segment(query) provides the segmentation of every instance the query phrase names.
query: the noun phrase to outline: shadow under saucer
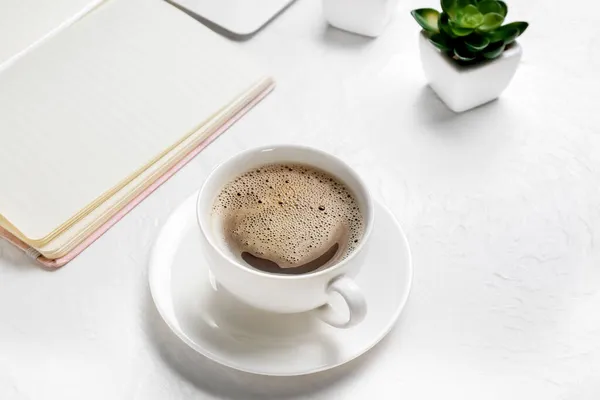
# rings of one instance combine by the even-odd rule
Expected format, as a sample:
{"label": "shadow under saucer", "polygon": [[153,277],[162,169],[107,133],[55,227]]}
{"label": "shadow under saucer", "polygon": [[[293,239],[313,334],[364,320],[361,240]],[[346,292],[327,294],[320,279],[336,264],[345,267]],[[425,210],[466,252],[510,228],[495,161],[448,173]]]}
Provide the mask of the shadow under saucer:
{"label": "shadow under saucer", "polygon": [[236,370],[217,363],[200,354],[193,351],[173,333],[159,315],[149,292],[147,292],[145,330],[152,345],[162,361],[184,379],[203,392],[207,392],[216,397],[238,400],[286,399],[301,395],[308,396],[327,390],[335,390],[336,386],[346,381],[354,379],[377,360],[378,354],[385,351],[386,346],[385,339],[370,352],[340,367],[315,374],[288,377],[282,376],[270,376],[258,375]]}

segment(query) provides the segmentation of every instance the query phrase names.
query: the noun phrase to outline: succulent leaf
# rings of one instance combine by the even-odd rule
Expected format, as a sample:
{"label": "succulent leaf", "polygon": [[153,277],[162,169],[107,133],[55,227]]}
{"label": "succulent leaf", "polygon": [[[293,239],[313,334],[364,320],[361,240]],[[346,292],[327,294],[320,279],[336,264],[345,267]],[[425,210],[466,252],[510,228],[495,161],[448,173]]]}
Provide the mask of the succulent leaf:
{"label": "succulent leaf", "polygon": [[504,39],[503,37],[503,42],[505,45],[506,46],[514,42],[516,39],[520,34],[517,28],[512,28],[508,31],[509,33]]}
{"label": "succulent leaf", "polygon": [[449,36],[453,38],[457,36],[452,32],[452,30],[449,24],[449,17],[447,13],[444,12],[440,14],[440,17],[438,21],[438,25],[440,29],[440,32],[443,32]]}
{"label": "succulent leaf", "polygon": [[483,16],[483,22],[477,29],[482,32],[489,32],[496,29],[501,26],[502,22],[504,21],[504,17],[502,15],[495,13],[488,13]]}
{"label": "succulent leaf", "polygon": [[451,38],[442,33],[436,33],[429,36],[429,38],[430,42],[439,49],[443,51],[449,51],[452,49],[452,45]]}
{"label": "succulent leaf", "polygon": [[483,23],[483,15],[479,11],[477,7],[473,5],[469,5],[458,12],[458,22],[461,27],[474,29]]}
{"label": "succulent leaf", "polygon": [[441,0],[441,6],[443,11],[448,14],[451,20],[455,20],[459,11],[463,9],[469,5],[475,5],[477,0]]}
{"label": "succulent leaf", "polygon": [[507,25],[504,26],[502,26],[497,29],[490,32],[485,35],[490,41],[492,43],[494,43],[500,41],[504,41],[505,37],[507,37],[509,33],[508,31],[507,33]]}
{"label": "succulent leaf", "polygon": [[439,32],[438,22],[439,18],[439,11],[429,8],[424,8],[422,9],[417,9],[412,11],[411,13],[414,18],[421,27],[428,32],[437,33]]}
{"label": "succulent leaf", "polygon": [[519,34],[518,36],[522,35],[528,27],[530,25],[526,22],[519,21],[517,22],[513,22],[508,24],[502,27],[511,28],[515,28],[519,30]]}
{"label": "succulent leaf", "polygon": [[505,48],[505,46],[504,42],[500,41],[499,42],[493,43],[488,46],[484,51],[482,54],[487,59],[494,59],[500,56],[503,52]]}
{"label": "succulent leaf", "polygon": [[506,17],[508,9],[506,4],[502,1],[492,0],[483,0],[478,3],[477,6],[478,9],[482,14],[495,13],[502,15],[504,17]]}
{"label": "succulent leaf", "polygon": [[463,9],[469,5],[476,5],[477,1],[475,0],[455,0],[456,2],[456,8],[460,10],[461,9]]}
{"label": "succulent leaf", "polygon": [[443,12],[448,13],[449,11],[454,9],[456,4],[456,0],[441,0],[441,7]]}
{"label": "succulent leaf", "polygon": [[465,38],[464,41],[465,47],[469,50],[476,53],[484,49],[489,45],[490,41],[487,37],[473,33]]}
{"label": "succulent leaf", "polygon": [[522,34],[523,31],[527,29],[528,24],[525,22],[514,22],[509,24],[502,26],[486,35],[490,40],[490,42],[494,42],[503,41],[507,45],[511,43],[518,37]]}
{"label": "succulent leaf", "polygon": [[454,50],[454,58],[464,62],[467,62],[475,60],[476,56],[476,54],[469,51],[463,48],[459,47],[455,47]]}
{"label": "succulent leaf", "polygon": [[462,26],[458,23],[450,19],[449,24],[450,28],[453,34],[458,37],[466,36],[472,33],[473,32],[473,28],[465,27]]}
{"label": "succulent leaf", "polygon": [[510,44],[510,43],[514,42],[519,35],[519,31],[517,28],[511,27],[510,27],[506,29],[501,29],[500,31],[500,28],[504,28],[502,27],[499,28],[500,32],[500,41],[501,41],[506,45]]}

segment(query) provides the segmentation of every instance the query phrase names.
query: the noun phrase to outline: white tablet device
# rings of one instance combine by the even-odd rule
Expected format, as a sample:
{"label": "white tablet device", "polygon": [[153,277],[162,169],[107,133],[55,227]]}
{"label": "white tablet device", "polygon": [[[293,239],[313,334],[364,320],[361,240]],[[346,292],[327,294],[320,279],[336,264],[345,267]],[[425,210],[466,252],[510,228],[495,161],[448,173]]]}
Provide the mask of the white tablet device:
{"label": "white tablet device", "polygon": [[208,26],[217,31],[237,39],[244,39],[250,37],[264,26],[291,4],[295,0],[166,0],[181,9]]}

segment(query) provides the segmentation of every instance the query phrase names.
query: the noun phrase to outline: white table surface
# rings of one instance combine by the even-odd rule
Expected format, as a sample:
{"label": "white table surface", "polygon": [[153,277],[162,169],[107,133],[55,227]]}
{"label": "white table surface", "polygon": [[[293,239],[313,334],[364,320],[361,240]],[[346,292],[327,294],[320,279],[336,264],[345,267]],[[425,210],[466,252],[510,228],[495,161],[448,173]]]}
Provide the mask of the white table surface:
{"label": "white table surface", "polygon": [[[541,0],[511,0],[509,16],[532,23],[522,42],[525,57],[510,87],[497,102],[461,115],[450,113],[425,84],[418,56],[417,27],[408,12],[413,8],[436,5],[437,1],[401,1],[395,19],[381,38],[371,40],[326,27],[318,0],[300,0],[251,41],[237,44],[270,68],[279,85],[273,94],[67,267],[54,273],[43,272],[7,244],[0,244],[0,396],[1,400],[74,399],[456,399],[465,400],[524,399],[596,400],[600,398],[600,101],[600,46],[599,7],[591,1],[574,6]],[[277,142],[302,143],[320,147],[344,158],[364,176],[375,193],[391,208],[406,229],[413,250],[415,275],[412,295],[397,327],[375,350],[344,367],[329,372],[298,378],[266,378],[240,373],[221,367],[190,351],[165,327],[150,298],[147,280],[147,261],[150,245],[170,212],[198,187],[215,164],[243,148]]]}

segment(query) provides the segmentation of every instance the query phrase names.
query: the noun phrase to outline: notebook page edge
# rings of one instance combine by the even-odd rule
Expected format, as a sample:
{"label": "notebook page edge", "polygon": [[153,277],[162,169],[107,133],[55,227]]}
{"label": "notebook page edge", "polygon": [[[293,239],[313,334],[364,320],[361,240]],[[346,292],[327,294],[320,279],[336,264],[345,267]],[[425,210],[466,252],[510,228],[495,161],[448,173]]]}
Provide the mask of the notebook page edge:
{"label": "notebook page edge", "polygon": [[[223,109],[209,121],[187,136],[186,139],[190,139],[190,143],[184,145],[184,147],[176,153],[172,155],[172,159],[160,166],[130,192],[124,195],[122,199],[105,211],[92,222],[84,227],[78,232],[65,244],[59,248],[50,249],[44,248],[51,244],[51,241],[43,247],[34,246],[47,258],[58,258],[69,252],[73,248],[83,239],[113,216],[123,207],[160,177],[174,165],[181,161],[188,153],[198,146],[249,104],[256,98],[271,87],[275,83],[271,77],[264,77],[244,94],[234,101],[230,106]],[[170,156],[165,154],[162,158]],[[178,150],[174,148],[170,152]]]}

